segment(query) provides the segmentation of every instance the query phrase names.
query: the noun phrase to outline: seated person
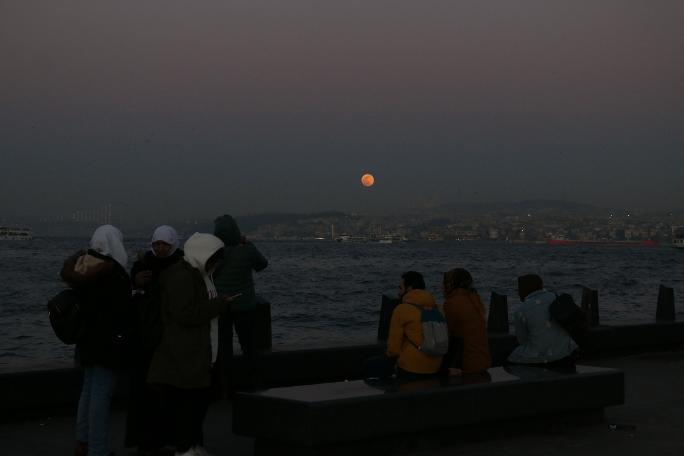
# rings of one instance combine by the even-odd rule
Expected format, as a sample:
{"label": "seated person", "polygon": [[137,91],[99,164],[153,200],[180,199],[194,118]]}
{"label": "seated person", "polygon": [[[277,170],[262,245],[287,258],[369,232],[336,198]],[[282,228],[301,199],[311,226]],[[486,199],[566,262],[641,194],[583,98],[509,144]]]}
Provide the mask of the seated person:
{"label": "seated person", "polygon": [[514,364],[522,364],[540,366],[557,366],[574,364],[577,345],[563,328],[550,318],[549,306],[556,298],[555,294],[544,289],[542,280],[538,275],[530,274],[518,277],[518,290],[522,304],[514,315],[513,321],[517,338],[520,345],[509,355],[508,362]]}
{"label": "seated person", "polygon": [[[445,300],[444,309],[450,336],[450,352],[447,361],[451,361],[455,358],[459,358],[460,353],[454,353],[455,348],[462,351],[460,366],[447,365],[448,368],[460,367],[460,372],[466,374],[472,374],[486,371],[491,365],[491,358],[489,348],[489,340],[486,328],[485,309],[478,294],[472,287],[473,281],[468,270],[457,268],[444,273],[443,286]],[[453,369],[449,369],[453,373],[460,373]],[[458,340],[462,342],[458,344],[453,344]]]}
{"label": "seated person", "polygon": [[442,362],[442,356],[430,356],[417,349],[423,342],[421,315],[420,307],[437,308],[436,303],[432,295],[426,291],[423,276],[419,273],[412,270],[403,274],[401,279],[399,296],[400,302],[393,311],[390,325],[386,355],[391,359],[396,359],[396,374],[399,379],[419,379],[432,376],[438,373]]}

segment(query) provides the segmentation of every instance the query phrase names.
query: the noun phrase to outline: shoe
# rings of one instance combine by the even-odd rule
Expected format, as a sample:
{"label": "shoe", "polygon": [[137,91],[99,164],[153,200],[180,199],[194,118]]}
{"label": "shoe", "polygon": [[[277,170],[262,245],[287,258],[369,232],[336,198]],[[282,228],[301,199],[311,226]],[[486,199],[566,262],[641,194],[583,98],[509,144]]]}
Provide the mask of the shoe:
{"label": "shoe", "polygon": [[193,448],[197,456],[213,456],[212,454],[207,451],[204,447],[200,446],[193,447]]}
{"label": "shoe", "polygon": [[88,442],[81,441],[77,441],[74,453],[75,456],[87,456],[88,450]]}
{"label": "shoe", "polygon": [[194,448],[190,448],[185,452],[176,452],[175,451],[174,456],[199,456],[198,453],[196,453]]}

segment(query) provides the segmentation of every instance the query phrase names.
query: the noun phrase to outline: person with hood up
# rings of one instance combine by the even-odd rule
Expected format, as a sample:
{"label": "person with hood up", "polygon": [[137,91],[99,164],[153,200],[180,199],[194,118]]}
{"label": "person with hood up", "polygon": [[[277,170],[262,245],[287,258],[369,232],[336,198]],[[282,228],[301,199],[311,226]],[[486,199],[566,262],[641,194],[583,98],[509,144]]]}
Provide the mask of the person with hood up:
{"label": "person with hood up", "polygon": [[223,393],[227,395],[232,391],[232,377],[231,372],[233,352],[233,325],[237,334],[241,349],[247,360],[250,380],[253,386],[262,383],[257,371],[256,344],[256,337],[258,333],[257,302],[253,277],[253,271],[258,272],[268,267],[268,262],[255,245],[244,238],[234,218],[228,214],[215,218],[214,234],[226,244],[224,260],[217,270],[215,276],[216,287],[219,292],[235,297],[229,314],[222,315],[219,320],[220,334],[219,369]]}
{"label": "person with hood up", "polygon": [[486,327],[485,309],[478,294],[472,286],[473,282],[472,276],[466,269],[456,268],[444,273],[443,282],[443,288],[445,300],[444,311],[452,342],[458,339],[461,343],[457,344],[458,349],[462,351],[461,357],[454,353],[451,346],[449,355],[454,355],[461,360],[460,370],[464,374],[472,374],[484,372],[491,366],[491,360],[488,337]]}
{"label": "person with hood up", "polygon": [[129,361],[128,339],[132,322],[132,314],[130,306],[130,282],[126,270],[127,254],[123,244],[123,234],[113,225],[102,225],[93,232],[88,251],[80,251],[66,260],[61,271],[61,278],[79,295],[86,331],[76,345],[76,360],[83,368],[83,381],[76,418],[76,456],[108,456],[109,411],[115,385],[121,371]]}
{"label": "person with hood up", "polygon": [[218,317],[230,310],[231,298],[217,293],[212,277],[215,267],[223,259],[224,243],[212,234],[195,233],[184,243],[184,259],[172,265],[162,272],[159,278],[159,287],[163,331],[161,339],[153,355],[147,379],[149,383],[158,385],[162,391],[162,409],[172,422],[171,437],[178,456],[203,456],[208,455],[203,446],[203,424],[211,398],[212,367],[217,360],[218,344]]}
{"label": "person with hood up", "polygon": [[387,344],[387,357],[396,359],[396,374],[398,379],[415,380],[433,376],[439,372],[443,356],[429,356],[418,349],[423,340],[423,334],[420,308],[436,308],[437,305],[432,295],[426,290],[423,277],[419,272],[409,271],[402,275],[400,286],[399,298],[401,302],[396,306],[392,314]]}
{"label": "person with hood up", "polygon": [[137,340],[139,344],[131,377],[125,439],[126,447],[138,446],[138,456],[153,455],[166,443],[163,439],[166,427],[164,414],[161,414],[159,393],[147,384],[146,380],[155,345],[158,340],[161,324],[159,310],[158,278],[162,271],[183,258],[184,252],[179,247],[178,234],[172,226],[163,225],[156,228],[152,236],[149,249],[140,253],[131,270],[131,279],[134,290],[133,304],[137,318]]}

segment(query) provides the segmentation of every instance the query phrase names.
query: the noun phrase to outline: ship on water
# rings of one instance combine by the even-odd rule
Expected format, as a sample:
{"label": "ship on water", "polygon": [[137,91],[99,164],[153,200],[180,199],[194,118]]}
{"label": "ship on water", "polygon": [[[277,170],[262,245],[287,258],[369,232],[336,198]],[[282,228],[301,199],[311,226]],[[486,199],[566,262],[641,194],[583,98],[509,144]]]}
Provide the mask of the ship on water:
{"label": "ship on water", "polygon": [[672,226],[672,246],[678,249],[684,249],[684,226]]}
{"label": "ship on water", "polygon": [[552,245],[591,245],[624,246],[632,246],[653,247],[658,245],[658,241],[649,239],[645,240],[616,240],[610,239],[588,240],[576,239],[554,238],[548,238],[545,243]]}
{"label": "ship on water", "polygon": [[33,234],[31,228],[11,228],[13,227],[0,226],[0,240],[33,240]]}

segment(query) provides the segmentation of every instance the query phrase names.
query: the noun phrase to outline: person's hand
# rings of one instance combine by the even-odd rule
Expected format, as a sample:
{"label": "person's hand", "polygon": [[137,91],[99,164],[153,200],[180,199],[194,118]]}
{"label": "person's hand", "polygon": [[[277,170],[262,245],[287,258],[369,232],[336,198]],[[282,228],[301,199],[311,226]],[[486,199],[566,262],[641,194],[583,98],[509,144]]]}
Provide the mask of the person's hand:
{"label": "person's hand", "polygon": [[238,293],[233,295],[219,294],[218,296],[220,299],[226,302],[233,302],[235,299],[236,298],[242,295],[242,293]]}
{"label": "person's hand", "polygon": [[151,280],[152,276],[152,271],[148,270],[144,270],[139,272],[135,275],[134,280],[135,285],[139,287],[143,287],[148,284]]}
{"label": "person's hand", "polygon": [[449,376],[458,376],[462,375],[462,370],[457,368],[449,368]]}

